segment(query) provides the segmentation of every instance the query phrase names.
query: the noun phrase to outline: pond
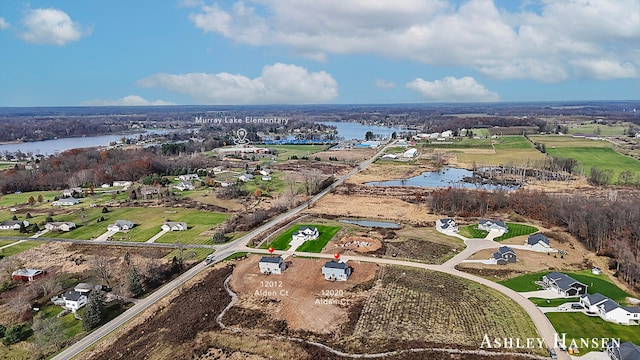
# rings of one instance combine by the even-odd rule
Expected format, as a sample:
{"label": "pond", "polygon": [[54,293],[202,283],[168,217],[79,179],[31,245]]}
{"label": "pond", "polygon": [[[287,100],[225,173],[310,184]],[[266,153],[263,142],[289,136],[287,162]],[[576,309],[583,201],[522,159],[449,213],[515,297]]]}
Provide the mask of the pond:
{"label": "pond", "polygon": [[365,220],[350,220],[342,219],[344,220],[339,220],[339,222],[358,225],[364,227],[372,227],[392,229],[400,229],[401,227],[399,224],[390,222],[371,221]]}
{"label": "pond", "polygon": [[318,122],[322,124],[336,127],[338,132],[338,136],[346,140],[350,140],[354,139],[359,140],[364,140],[366,132],[371,131],[374,135],[378,135],[383,138],[390,138],[393,132],[399,133],[408,130],[395,127],[364,125],[357,122]]}
{"label": "pond", "polygon": [[410,178],[376,182],[369,182],[364,184],[370,186],[402,186],[425,187],[446,188],[450,187],[457,188],[481,189],[488,190],[515,190],[519,188],[519,185],[506,185],[494,184],[483,182],[470,182],[473,178],[473,172],[465,169],[453,168],[445,168],[439,171],[429,171]]}

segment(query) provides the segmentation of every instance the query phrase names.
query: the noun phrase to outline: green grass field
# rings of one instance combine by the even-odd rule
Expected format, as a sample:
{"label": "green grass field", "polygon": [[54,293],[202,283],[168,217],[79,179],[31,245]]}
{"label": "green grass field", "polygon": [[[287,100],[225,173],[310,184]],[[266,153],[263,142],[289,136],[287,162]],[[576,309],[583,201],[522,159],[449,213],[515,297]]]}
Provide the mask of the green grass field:
{"label": "green grass field", "polygon": [[497,141],[493,139],[484,139],[462,138],[458,138],[456,139],[452,139],[444,142],[440,142],[436,140],[428,143],[423,141],[419,142],[419,146],[427,148],[438,148],[465,149],[469,148],[488,149],[492,149],[492,144]]}
{"label": "green grass field", "polygon": [[627,170],[631,170],[637,174],[640,173],[640,161],[623,155],[610,148],[602,147],[588,148],[584,147],[566,148],[557,148],[549,149],[547,146],[547,152],[550,156],[575,159],[580,163],[584,169],[584,174],[588,177],[592,167],[596,167],[601,170],[609,169],[613,171],[613,175],[612,182],[615,183],[620,172]]}
{"label": "green grass field", "polygon": [[[600,293],[616,301],[621,302],[630,295],[614,284],[604,275],[594,275],[588,270],[575,272],[561,272],[587,285],[589,294]],[[522,275],[514,278],[498,282],[514,291],[521,292],[533,291],[541,289],[533,282],[542,280],[542,276],[548,274],[550,271],[541,272]]]}
{"label": "green grass field", "polygon": [[[92,239],[104,233],[108,225],[118,220],[129,220],[135,223],[136,227],[125,233],[118,233],[112,237],[117,241],[121,239],[126,241],[143,242],[149,239],[160,231],[160,226],[166,221],[173,221],[186,222],[188,226],[188,231],[168,232],[156,241],[160,243],[174,243],[179,239],[186,244],[211,244],[211,236],[200,234],[226,220],[227,215],[223,214],[190,209],[142,208],[116,208],[107,213],[103,214],[100,208],[85,209],[85,220],[83,221],[80,210],[68,215],[53,216],[55,221],[74,221],[79,227],[67,233],[48,233],[47,237],[57,237],[77,239]],[[98,223],[96,220],[101,217],[105,217],[105,221]]]}
{"label": "green grass field", "polygon": [[531,226],[523,224],[513,223],[506,223],[507,227],[509,231],[501,236],[494,239],[494,240],[499,242],[504,240],[518,236],[527,235],[537,232],[538,228]]}
{"label": "green grass field", "polygon": [[253,194],[257,189],[261,189],[264,195],[268,194],[279,193],[283,191],[286,186],[286,181],[282,178],[284,178],[284,172],[274,172],[270,175],[272,179],[270,181],[262,180],[262,175],[255,175],[253,180],[248,181],[243,185],[248,192]]}
{"label": "green grass field", "polygon": [[293,233],[298,231],[301,226],[316,227],[320,234],[318,239],[311,241],[307,241],[298,248],[299,251],[319,252],[341,227],[311,224],[296,224],[285,231],[272,241],[264,243],[259,247],[265,249],[271,247],[277,250],[286,250],[289,248],[289,244],[292,239]]}
{"label": "green grass field", "polygon": [[621,342],[630,341],[636,344],[640,344],[640,332],[637,326],[626,326],[608,322],[598,317],[591,317],[582,313],[560,312],[546,314],[558,334],[566,333],[566,345],[569,346],[568,342],[575,338],[581,354],[591,351],[599,351],[601,348],[580,348],[580,338],[590,339],[597,338],[619,338]]}
{"label": "green grass field", "polygon": [[[496,139],[473,139],[465,138],[460,141],[450,145],[444,144],[427,145],[427,146],[448,149],[452,149],[447,152],[455,152],[459,162],[467,164],[490,165],[525,164],[530,161],[544,160],[545,155],[536,150],[530,142],[522,136],[502,136]],[[471,149],[485,150],[479,153],[475,153]]]}
{"label": "green grass field", "polygon": [[26,241],[9,247],[4,249],[0,249],[0,254],[6,257],[11,256],[16,254],[44,244],[44,242],[38,241]]}
{"label": "green grass field", "polygon": [[597,140],[592,140],[584,138],[575,138],[571,136],[561,135],[531,135],[530,138],[533,142],[540,143],[544,143],[546,147],[547,151],[553,148],[561,148],[584,147],[592,148],[597,147],[610,147],[613,145],[607,141]]}
{"label": "green grass field", "polygon": [[488,234],[489,232],[482,230],[478,229],[477,224],[470,224],[472,225],[462,226],[464,227],[459,227],[459,234],[467,238],[477,238],[481,239],[485,238]]}
{"label": "green grass field", "polygon": [[556,307],[560,305],[564,304],[568,302],[578,302],[580,298],[566,298],[550,299],[538,298],[532,297],[534,298],[529,298],[536,306],[545,307]]}
{"label": "green grass field", "polygon": [[28,203],[28,199],[32,196],[36,201],[36,205],[40,204],[37,201],[39,195],[42,195],[44,200],[42,204],[49,206],[46,200],[53,201],[55,196],[62,193],[58,191],[37,191],[35,192],[27,192],[15,194],[10,194],[0,195],[0,206],[5,206],[24,205]]}
{"label": "green grass field", "polygon": [[317,253],[320,253],[324,247],[335,235],[341,228],[339,227],[334,227],[319,225],[318,228],[320,235],[318,239],[309,241],[305,241],[302,245],[297,248],[297,251]]}
{"label": "green grass field", "polygon": [[312,158],[312,154],[323,151],[328,149],[330,147],[327,145],[260,145],[257,147],[276,149],[278,152],[277,161],[284,161],[295,155],[299,158],[306,156]]}

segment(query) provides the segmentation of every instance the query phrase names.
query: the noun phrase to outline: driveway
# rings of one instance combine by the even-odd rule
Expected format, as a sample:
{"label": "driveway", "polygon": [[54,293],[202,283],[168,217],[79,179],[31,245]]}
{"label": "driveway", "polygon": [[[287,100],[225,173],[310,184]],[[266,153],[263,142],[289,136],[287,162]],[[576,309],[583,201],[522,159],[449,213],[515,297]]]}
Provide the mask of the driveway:
{"label": "driveway", "polygon": [[492,241],[496,238],[503,235],[504,233],[504,231],[500,230],[496,230],[494,229],[489,232],[485,238],[486,240],[490,240]]}
{"label": "driveway", "polygon": [[535,297],[539,298],[548,299],[554,299],[561,298],[565,297],[552,290],[536,290],[538,291],[523,292],[519,293],[523,296],[527,298]]}
{"label": "driveway", "polygon": [[163,229],[161,231],[145,242],[148,243],[153,243],[159,238],[166,233],[170,231],[171,230],[167,230]]}
{"label": "driveway", "polygon": [[94,239],[94,241],[106,241],[111,237],[117,233],[116,231],[106,231],[106,232]]}

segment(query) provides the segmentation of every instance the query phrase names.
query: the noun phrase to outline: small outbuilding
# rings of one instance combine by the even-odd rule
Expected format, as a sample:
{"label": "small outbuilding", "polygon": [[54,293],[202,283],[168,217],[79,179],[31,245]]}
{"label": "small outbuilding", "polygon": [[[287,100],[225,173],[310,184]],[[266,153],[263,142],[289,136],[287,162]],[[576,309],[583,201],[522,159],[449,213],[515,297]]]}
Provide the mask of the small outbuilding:
{"label": "small outbuilding", "polygon": [[45,275],[45,271],[44,270],[36,269],[19,269],[12,272],[12,279],[18,281],[33,281]]}

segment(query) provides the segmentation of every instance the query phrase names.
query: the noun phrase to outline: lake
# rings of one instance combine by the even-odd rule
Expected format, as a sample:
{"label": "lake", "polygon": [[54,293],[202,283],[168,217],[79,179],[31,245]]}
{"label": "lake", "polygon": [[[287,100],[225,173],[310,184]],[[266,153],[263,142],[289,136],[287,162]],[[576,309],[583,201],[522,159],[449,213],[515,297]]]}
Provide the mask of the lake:
{"label": "lake", "polygon": [[169,130],[150,130],[143,133],[129,134],[107,135],[67,138],[59,138],[59,139],[30,142],[6,144],[0,144],[0,153],[4,153],[4,151],[15,152],[19,150],[24,153],[28,153],[50,155],[58,153],[69,149],[108,146],[112,141],[120,142],[121,138],[137,139],[140,135],[159,134],[169,133]]}
{"label": "lake", "polygon": [[342,219],[344,220],[339,220],[339,222],[348,223],[348,224],[352,224],[364,227],[382,228],[395,229],[400,229],[401,227],[399,224],[390,222],[373,221],[363,220],[350,220]]}
{"label": "lake", "polygon": [[439,171],[434,171],[424,172],[421,174],[410,178],[378,182],[369,182],[364,184],[371,186],[402,186],[425,187],[445,188],[449,187],[458,188],[481,189],[488,190],[514,190],[519,188],[519,186],[493,185],[491,184],[480,184],[465,182],[464,178],[473,177],[473,172],[465,169],[453,168],[446,168]]}
{"label": "lake", "polygon": [[318,122],[328,126],[335,126],[338,132],[338,136],[347,140],[365,140],[365,134],[369,131],[384,138],[390,138],[393,132],[400,133],[398,132],[409,131],[406,129],[382,126],[365,125],[355,122]]}

